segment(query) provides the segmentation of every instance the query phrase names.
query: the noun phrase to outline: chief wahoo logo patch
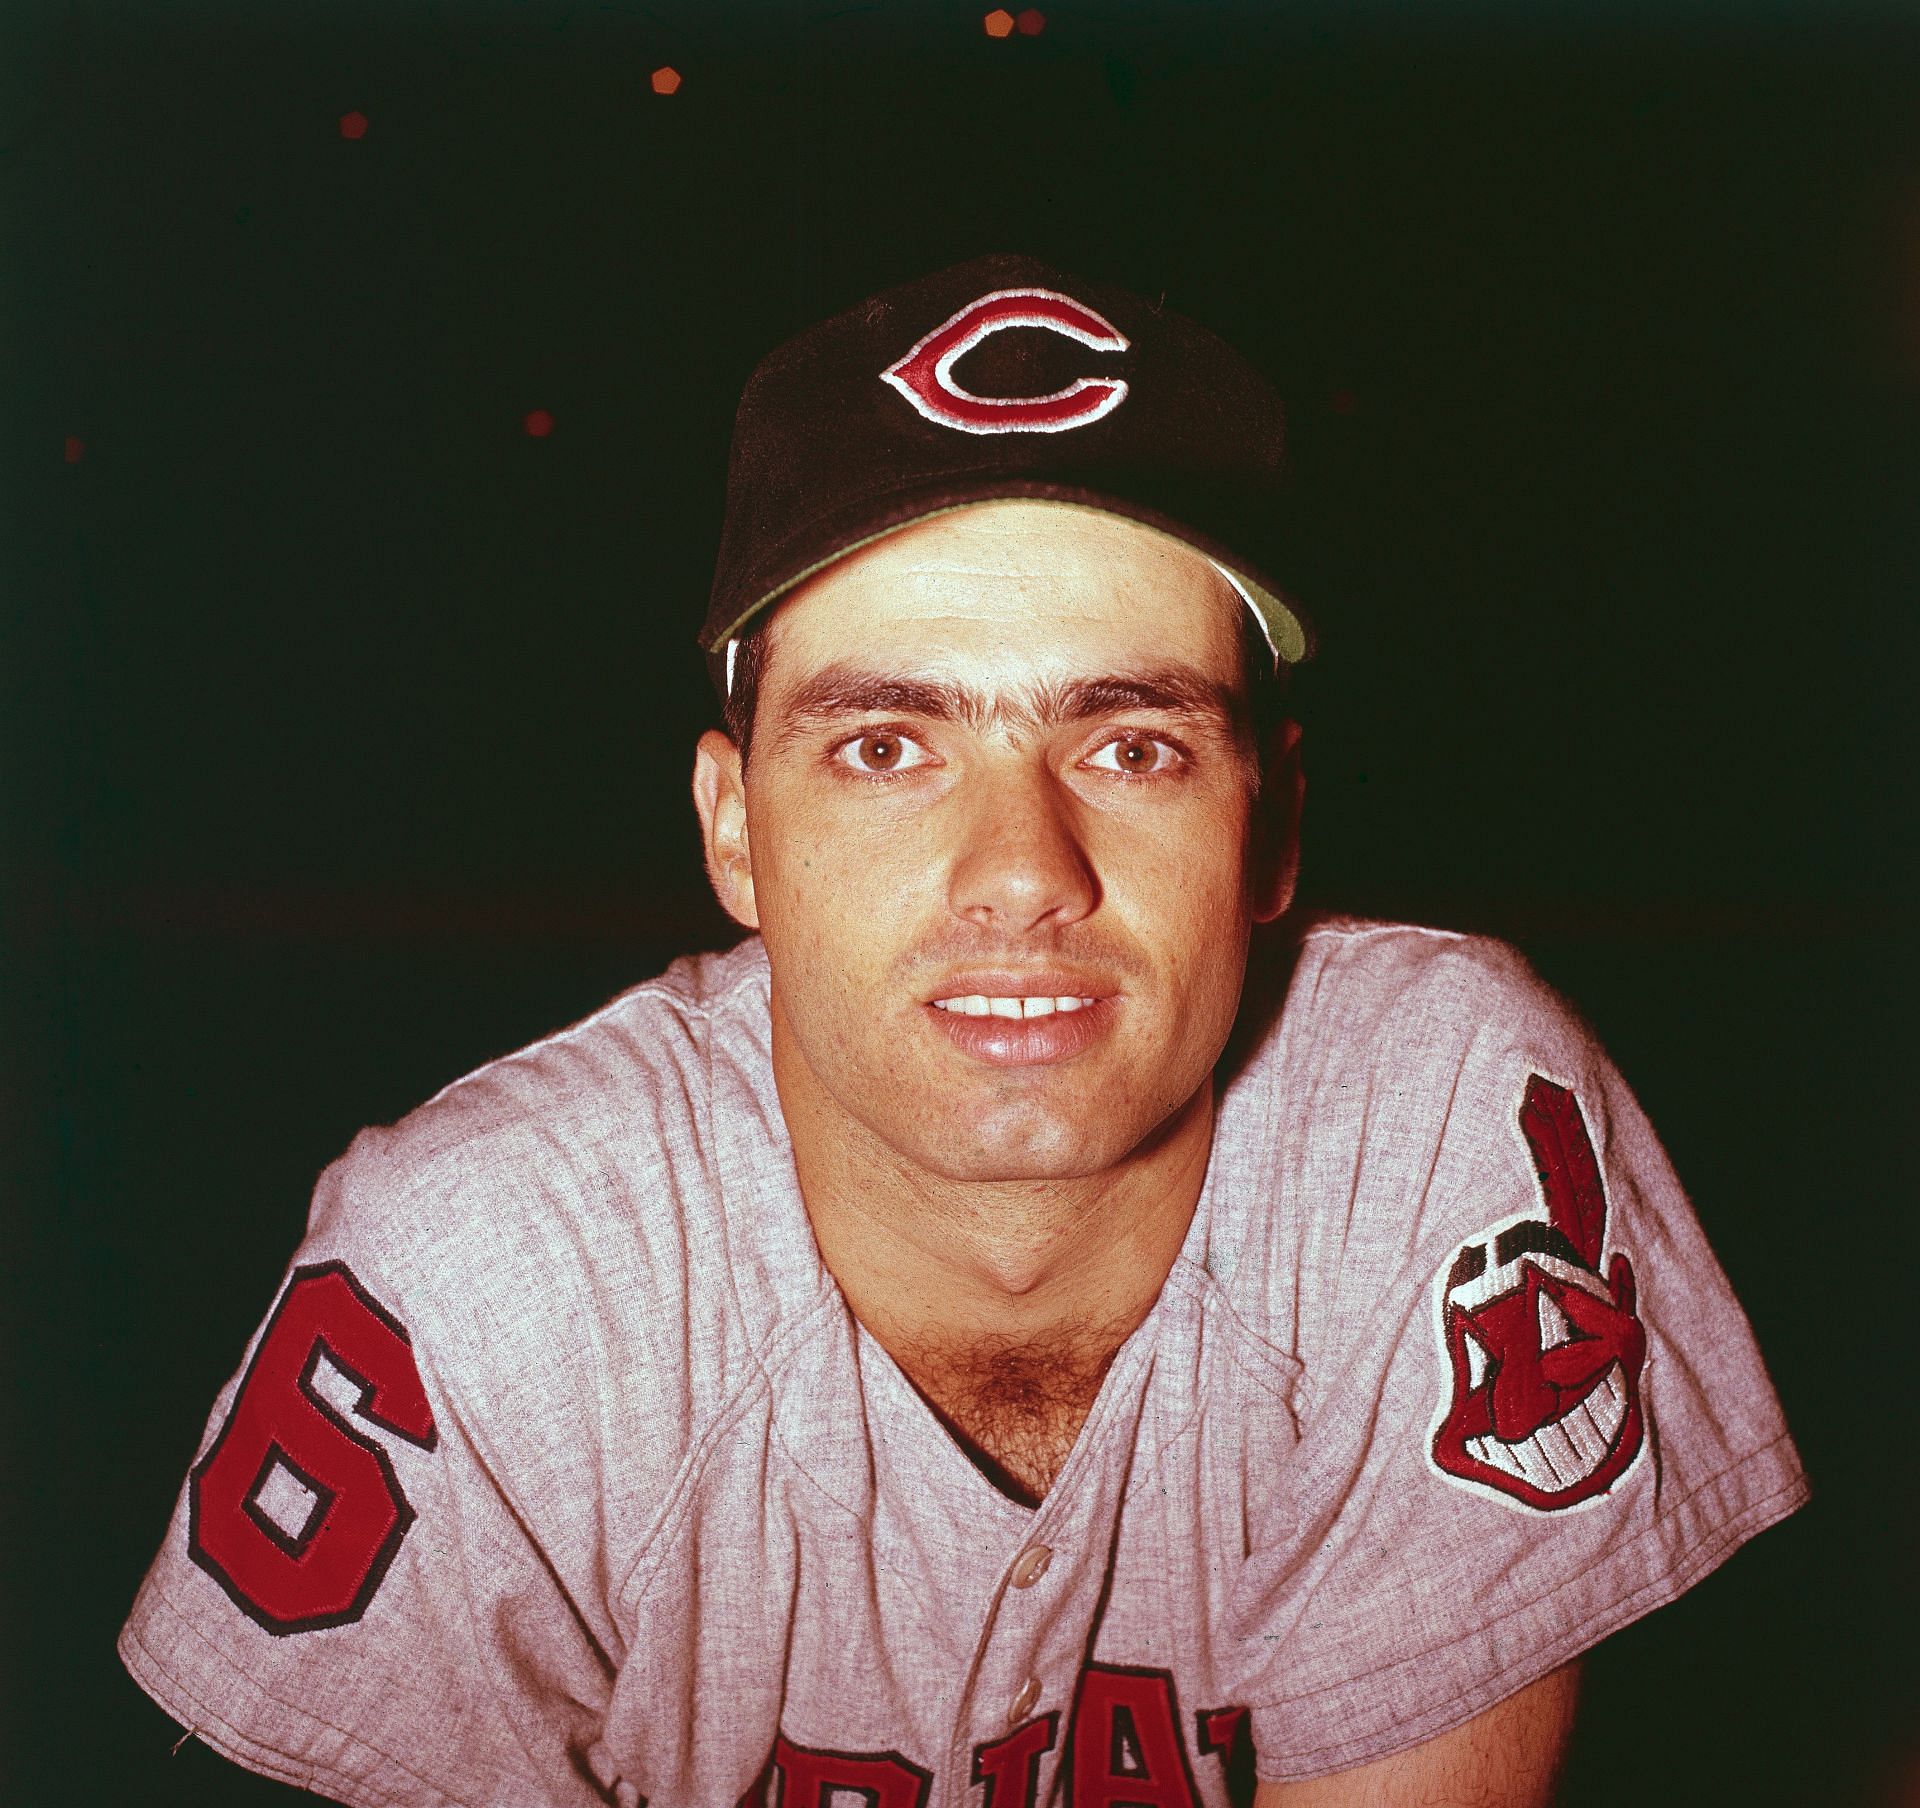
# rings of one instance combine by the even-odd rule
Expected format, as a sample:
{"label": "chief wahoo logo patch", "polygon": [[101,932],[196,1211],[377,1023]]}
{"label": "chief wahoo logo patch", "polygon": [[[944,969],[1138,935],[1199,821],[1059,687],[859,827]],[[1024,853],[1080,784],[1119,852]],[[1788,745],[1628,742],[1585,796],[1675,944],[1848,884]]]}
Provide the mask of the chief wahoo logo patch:
{"label": "chief wahoo logo patch", "polygon": [[1432,1434],[1429,1456],[1442,1475],[1530,1510],[1563,1510],[1601,1497],[1633,1466],[1645,1440],[1640,1384],[1647,1349],[1629,1256],[1616,1248],[1602,1273],[1608,1205],[1598,1162],[1575,1094],[1536,1074],[1529,1077],[1518,1122],[1533,1158],[1547,1215],[1505,1218],[1462,1247],[1436,1285],[1440,1335],[1450,1369],[1451,1392]]}

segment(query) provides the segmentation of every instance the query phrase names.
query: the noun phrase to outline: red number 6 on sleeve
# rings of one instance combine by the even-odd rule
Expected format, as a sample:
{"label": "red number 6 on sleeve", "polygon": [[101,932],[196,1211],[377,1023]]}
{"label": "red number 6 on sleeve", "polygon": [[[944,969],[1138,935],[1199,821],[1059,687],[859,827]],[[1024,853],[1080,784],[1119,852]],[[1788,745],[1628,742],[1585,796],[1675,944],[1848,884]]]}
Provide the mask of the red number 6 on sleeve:
{"label": "red number 6 on sleeve", "polygon": [[360,1390],[353,1415],[422,1449],[433,1450],[437,1435],[404,1326],[369,1295],[344,1263],[336,1261],[296,1269],[258,1344],[226,1422],[189,1480],[189,1554],[251,1618],[276,1637],[349,1623],[364,1614],[414,1518],[384,1445],[358,1429],[315,1385],[322,1355]]}

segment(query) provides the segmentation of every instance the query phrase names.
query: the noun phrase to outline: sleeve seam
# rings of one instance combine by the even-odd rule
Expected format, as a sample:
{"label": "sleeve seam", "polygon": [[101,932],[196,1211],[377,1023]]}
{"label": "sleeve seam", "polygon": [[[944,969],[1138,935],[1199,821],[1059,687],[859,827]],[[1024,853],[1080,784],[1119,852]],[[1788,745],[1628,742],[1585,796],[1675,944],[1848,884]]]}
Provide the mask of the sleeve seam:
{"label": "sleeve seam", "polygon": [[[1700,1553],[1727,1550],[1740,1541],[1743,1527],[1784,1496],[1808,1493],[1804,1474],[1796,1470],[1781,1485],[1720,1526],[1716,1537],[1696,1543],[1679,1561],[1668,1564],[1627,1595],[1619,1597],[1597,1616],[1590,1616],[1585,1625],[1615,1609],[1626,1608],[1679,1575],[1691,1573]],[[1275,1697],[1251,1704],[1262,1711],[1291,1708],[1346,1690],[1450,1648],[1446,1641],[1298,1695]],[[1727,1477],[1764,1459],[1783,1445],[1792,1446],[1785,1432],[1697,1486],[1653,1521],[1624,1549],[1634,1551],[1645,1545],[1698,1496]],[[1474,1628],[1474,1636],[1489,1635],[1519,1616],[1532,1614],[1581,1584],[1583,1577],[1573,1577]],[[1339,1749],[1337,1744],[1314,1749],[1319,1752]]]}
{"label": "sleeve seam", "polygon": [[[353,1792],[349,1799],[373,1803],[379,1808],[398,1808],[405,1798],[265,1741],[226,1718],[152,1648],[137,1625],[130,1623],[121,1635],[120,1652],[138,1682],[151,1693],[163,1682],[171,1698],[187,1703],[223,1737],[210,1740],[206,1727],[193,1723],[187,1730],[241,1764],[302,1788],[312,1788],[316,1779]],[[198,1631],[163,1590],[154,1590],[165,1610],[226,1674],[257,1698],[339,1738],[348,1749],[362,1753],[410,1777],[447,1808],[473,1808],[464,1798],[453,1796],[390,1753],[304,1707],[285,1702]]]}

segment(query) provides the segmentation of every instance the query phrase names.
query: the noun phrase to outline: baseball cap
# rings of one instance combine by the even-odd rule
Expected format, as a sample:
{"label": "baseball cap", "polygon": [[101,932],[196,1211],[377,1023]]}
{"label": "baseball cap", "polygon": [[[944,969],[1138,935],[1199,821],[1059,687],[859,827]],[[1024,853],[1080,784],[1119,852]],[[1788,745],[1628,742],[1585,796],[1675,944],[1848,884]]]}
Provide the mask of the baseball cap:
{"label": "baseball cap", "polygon": [[1278,660],[1297,663],[1313,650],[1313,629],[1278,573],[1285,562],[1285,408],[1273,385],[1220,339],[1191,320],[1117,287],[1081,280],[1026,256],[996,255],[972,260],[879,294],[803,332],[766,356],[747,382],[735,421],[720,549],[702,645],[723,698],[729,686],[731,642],[792,588],[839,559],[894,531],[975,502],[1036,499],[1117,515],[1181,540],[1215,564],[1249,604]]}

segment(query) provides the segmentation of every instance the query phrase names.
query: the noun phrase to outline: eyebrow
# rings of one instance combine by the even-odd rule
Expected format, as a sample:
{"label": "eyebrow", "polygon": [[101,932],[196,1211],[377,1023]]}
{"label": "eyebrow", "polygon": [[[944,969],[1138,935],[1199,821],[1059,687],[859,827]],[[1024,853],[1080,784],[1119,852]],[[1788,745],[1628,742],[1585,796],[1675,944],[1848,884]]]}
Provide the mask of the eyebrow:
{"label": "eyebrow", "polygon": [[947,681],[913,679],[878,673],[837,661],[803,681],[781,706],[777,737],[783,745],[839,717],[858,714],[898,714],[956,723],[977,733],[998,725],[1032,732],[1132,710],[1184,717],[1231,736],[1237,733],[1246,715],[1245,702],[1230,685],[1214,682],[1189,666],[1169,662],[1143,671],[1033,684],[1010,693],[988,693]]}

